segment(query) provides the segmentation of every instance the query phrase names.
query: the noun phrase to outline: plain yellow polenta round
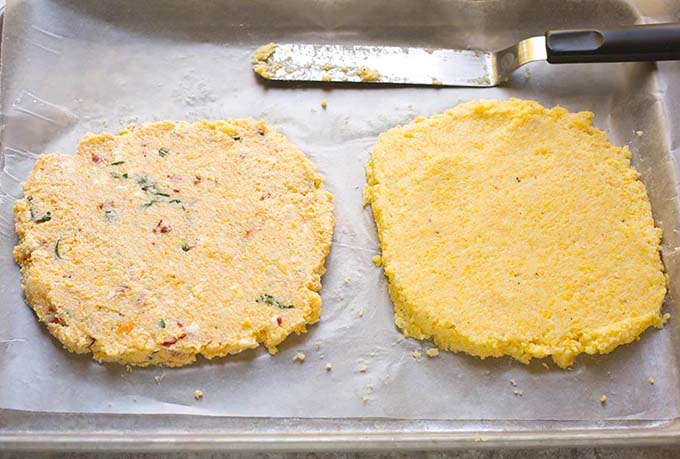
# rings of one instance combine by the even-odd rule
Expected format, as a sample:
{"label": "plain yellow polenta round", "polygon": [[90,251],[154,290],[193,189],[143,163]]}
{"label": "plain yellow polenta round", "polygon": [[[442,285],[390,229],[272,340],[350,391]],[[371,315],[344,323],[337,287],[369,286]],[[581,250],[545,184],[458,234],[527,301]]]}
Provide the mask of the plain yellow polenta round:
{"label": "plain yellow polenta round", "polygon": [[151,364],[178,366],[193,362],[199,353],[208,358],[236,353],[263,344],[272,352],[291,332],[300,333],[319,319],[321,300],[318,291],[333,232],[332,196],[324,190],[311,162],[283,136],[257,120],[227,120],[213,122],[160,122],[129,129],[118,134],[88,134],[81,141],[76,155],[41,155],[24,186],[24,197],[15,203],[16,228],[20,241],[13,254],[21,267],[26,298],[48,330],[71,351],[82,353],[92,352],[97,360],[144,366]]}
{"label": "plain yellow polenta round", "polygon": [[395,310],[396,323],[406,335],[421,339],[433,338],[439,348],[485,357],[509,355],[527,364],[531,358],[551,356],[560,367],[569,367],[579,353],[608,353],[619,345],[635,341],[648,326],[661,327],[668,316],[660,314],[666,288],[659,248],[661,231],[655,227],[646,191],[630,161],[630,150],[610,144],[605,133],[592,126],[592,112],[570,113],[560,106],[548,110],[534,101],[474,101],[381,134],[367,168],[366,200],[371,204],[380,237],[382,260]]}

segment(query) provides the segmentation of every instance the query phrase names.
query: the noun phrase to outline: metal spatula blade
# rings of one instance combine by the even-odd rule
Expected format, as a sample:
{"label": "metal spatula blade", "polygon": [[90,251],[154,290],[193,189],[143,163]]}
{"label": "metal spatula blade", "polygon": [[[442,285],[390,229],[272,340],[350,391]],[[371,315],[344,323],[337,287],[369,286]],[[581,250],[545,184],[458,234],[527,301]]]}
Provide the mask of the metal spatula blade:
{"label": "metal spatula blade", "polygon": [[346,82],[486,87],[495,86],[505,81],[514,70],[528,62],[547,59],[551,63],[669,60],[680,59],[680,24],[656,24],[608,29],[590,29],[550,31],[543,36],[531,37],[500,51],[494,52],[472,50],[434,49],[403,47],[319,44],[269,44],[258,49],[253,56],[252,63],[254,71],[266,79],[287,81]]}

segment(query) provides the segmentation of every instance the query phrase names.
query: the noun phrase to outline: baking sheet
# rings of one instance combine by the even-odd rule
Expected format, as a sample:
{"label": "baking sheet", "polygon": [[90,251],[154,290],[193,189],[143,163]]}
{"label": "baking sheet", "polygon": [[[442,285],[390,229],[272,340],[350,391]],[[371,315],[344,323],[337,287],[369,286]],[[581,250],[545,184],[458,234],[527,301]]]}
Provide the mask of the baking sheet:
{"label": "baking sheet", "polygon": [[[433,359],[415,359],[410,353],[427,349],[427,344],[403,338],[394,326],[382,272],[370,262],[378,247],[370,211],[362,207],[363,169],[377,135],[391,126],[477,98],[533,98],[545,105],[561,104],[571,110],[594,110],[596,126],[608,131],[614,144],[629,144],[648,190],[657,220],[664,230],[664,254],[673,292],[677,291],[678,202],[674,166],[679,144],[671,139],[664,104],[667,88],[656,81],[653,64],[568,65],[532,64],[502,88],[484,89],[337,86],[272,84],[257,79],[250,70],[249,56],[256,47],[269,41],[327,42],[497,49],[548,28],[631,23],[653,19],[661,6],[630,5],[622,1],[426,1],[422,2],[300,1],[156,1],[12,0],[7,5],[2,61],[2,150],[0,190],[0,408],[35,411],[83,413],[177,413],[230,416],[300,418],[383,418],[447,420],[577,420],[591,422],[633,420],[663,421],[679,417],[678,331],[673,318],[663,331],[649,330],[637,344],[623,347],[606,356],[580,358],[572,371],[544,368],[538,360],[527,366],[509,359],[482,360],[446,352]],[[86,131],[115,131],[132,122],[249,116],[266,120],[310,156],[335,198],[337,225],[322,292],[324,303],[322,320],[305,335],[289,338],[274,357],[260,349],[179,369],[132,369],[95,363],[90,357],[69,354],[39,325],[21,297],[19,272],[10,255],[16,240],[10,208],[38,153],[74,151],[78,140]],[[298,351],[308,356],[302,365],[291,360]],[[193,400],[195,388],[204,391],[204,400]],[[601,394],[609,396],[606,408],[599,404]],[[321,110],[320,100],[328,100],[328,110]],[[675,306],[669,301],[664,310],[673,313]],[[334,365],[330,373],[323,370],[326,363]]]}

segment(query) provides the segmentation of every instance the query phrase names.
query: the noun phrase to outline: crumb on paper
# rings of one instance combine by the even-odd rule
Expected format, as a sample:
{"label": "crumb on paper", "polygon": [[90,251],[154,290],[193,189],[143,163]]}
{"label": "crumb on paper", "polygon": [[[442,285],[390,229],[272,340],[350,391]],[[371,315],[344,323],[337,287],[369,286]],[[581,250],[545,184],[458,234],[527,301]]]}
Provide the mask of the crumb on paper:
{"label": "crumb on paper", "polygon": [[322,68],[324,71],[328,71],[332,69],[333,67],[333,65],[329,63],[327,63],[323,65]]}
{"label": "crumb on paper", "polygon": [[193,394],[195,399],[198,400],[202,399],[203,397],[203,393],[202,391],[197,389],[198,390],[195,390]]}
{"label": "crumb on paper", "polygon": [[439,349],[435,348],[428,348],[426,352],[427,356],[431,358],[437,357],[440,353]]}
{"label": "crumb on paper", "polygon": [[304,361],[306,357],[304,353],[298,352],[298,354],[297,352],[293,358],[294,362],[295,361],[303,362]]}
{"label": "crumb on paper", "polygon": [[359,317],[363,317],[364,315],[364,310],[365,309],[361,308],[358,313]]}
{"label": "crumb on paper", "polygon": [[524,76],[525,80],[527,80],[531,78],[531,72],[529,68],[526,68],[524,72]]}
{"label": "crumb on paper", "polygon": [[518,385],[516,381],[517,380],[511,379],[509,380],[511,381],[509,381],[512,386],[515,387]]}
{"label": "crumb on paper", "polygon": [[513,395],[515,396],[522,397],[523,395],[523,391],[519,390],[513,390]]}
{"label": "crumb on paper", "polygon": [[474,438],[475,443],[476,442],[484,442],[488,440],[488,437],[486,436],[479,435]]}
{"label": "crumb on paper", "polygon": [[332,81],[332,77],[329,74],[325,74],[321,76],[321,81],[328,82]]}
{"label": "crumb on paper", "polygon": [[323,109],[326,109],[328,105],[327,101],[326,100],[322,100],[320,104]]}
{"label": "crumb on paper", "polygon": [[323,355],[325,354],[320,354],[319,357],[320,360],[323,360],[325,356]]}
{"label": "crumb on paper", "polygon": [[378,81],[380,78],[380,73],[376,70],[365,67],[361,67],[360,69],[356,71],[356,75],[362,80],[360,81],[369,82]]}
{"label": "crumb on paper", "polygon": [[341,72],[346,73],[350,72],[349,71],[348,67],[344,66],[343,66],[340,68]]}
{"label": "crumb on paper", "polygon": [[369,397],[365,395],[363,396],[362,397],[362,402],[365,404],[367,404],[369,400]]}
{"label": "crumb on paper", "polygon": [[411,353],[411,355],[417,360],[418,360],[422,358],[422,353],[418,350],[416,350]]}
{"label": "crumb on paper", "polygon": [[382,266],[383,262],[382,256],[378,255],[374,255],[373,257],[372,255],[372,261],[376,267],[378,267]]}
{"label": "crumb on paper", "polygon": [[359,366],[358,371],[361,373],[366,373],[368,371],[368,367],[365,365],[364,365],[360,367]]}
{"label": "crumb on paper", "polygon": [[129,365],[125,365],[125,369],[127,373],[131,373],[132,371],[132,367]]}
{"label": "crumb on paper", "polygon": [[350,285],[352,281],[353,280],[349,277],[346,277],[343,282],[345,286],[346,285]]}
{"label": "crumb on paper", "polygon": [[635,133],[638,137],[642,137],[644,135],[644,131],[640,130],[636,130]]}
{"label": "crumb on paper", "polygon": [[314,344],[315,349],[318,350],[319,350],[321,346],[321,342],[320,341],[316,341]]}
{"label": "crumb on paper", "polygon": [[654,378],[650,377],[648,379],[648,383],[651,385],[653,385],[655,381]]}
{"label": "crumb on paper", "polygon": [[441,80],[438,79],[433,77],[432,80],[432,85],[437,86],[441,86],[443,84]]}
{"label": "crumb on paper", "polygon": [[165,375],[163,374],[153,377],[156,383],[157,384],[161,384],[162,381]]}
{"label": "crumb on paper", "polygon": [[486,376],[490,375],[491,371],[490,373],[490,370],[485,370],[481,373],[484,373],[482,374]]}
{"label": "crumb on paper", "polygon": [[546,369],[550,369],[549,365],[545,362],[542,362],[541,365]]}
{"label": "crumb on paper", "polygon": [[330,372],[332,369],[332,365],[331,363],[327,363],[325,366],[325,370],[326,372]]}
{"label": "crumb on paper", "polygon": [[599,400],[602,405],[606,404],[608,398],[604,393],[600,398]]}

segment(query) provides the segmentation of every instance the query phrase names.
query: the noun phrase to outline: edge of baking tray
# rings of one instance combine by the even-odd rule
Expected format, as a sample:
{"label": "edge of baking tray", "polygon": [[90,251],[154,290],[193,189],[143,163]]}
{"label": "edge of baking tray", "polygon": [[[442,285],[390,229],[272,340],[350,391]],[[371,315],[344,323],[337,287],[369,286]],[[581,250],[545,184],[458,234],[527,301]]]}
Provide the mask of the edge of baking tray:
{"label": "edge of baking tray", "polygon": [[[373,451],[389,449],[420,450],[433,450],[466,448],[614,446],[627,445],[645,446],[669,444],[680,441],[680,419],[662,422],[648,421],[634,421],[607,423],[607,427],[595,429],[583,427],[583,422],[552,421],[560,429],[540,429],[530,426],[535,421],[493,421],[493,430],[484,429],[488,423],[473,421],[426,421],[380,419],[296,419],[207,417],[180,415],[123,415],[119,414],[81,415],[65,413],[44,413],[7,410],[0,410],[0,450],[90,451],[95,450],[158,451],[182,450],[277,451]],[[16,431],[6,431],[8,415],[20,423]],[[102,425],[113,425],[116,430],[97,428]],[[248,431],[242,428],[243,424],[251,427]]]}
{"label": "edge of baking tray", "polygon": [[[245,451],[365,451],[390,449],[425,450],[469,448],[528,447],[658,445],[680,443],[680,419],[603,423],[601,428],[586,427],[582,422],[554,421],[555,430],[539,429],[534,421],[494,421],[493,427],[482,421],[442,421],[435,429],[419,420],[399,420],[379,418],[344,419],[340,420],[317,419],[236,418],[140,414],[100,414],[84,416],[72,413],[47,413],[0,409],[0,450],[92,451],[97,450],[143,451],[212,450]],[[663,76],[663,68],[658,76],[668,82],[674,81],[680,97],[680,63]],[[0,0],[0,37],[2,34],[5,2]],[[115,425],[116,431],[98,427]],[[251,431],[244,431],[243,425],[251,426]]]}

